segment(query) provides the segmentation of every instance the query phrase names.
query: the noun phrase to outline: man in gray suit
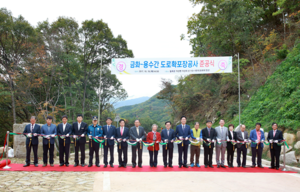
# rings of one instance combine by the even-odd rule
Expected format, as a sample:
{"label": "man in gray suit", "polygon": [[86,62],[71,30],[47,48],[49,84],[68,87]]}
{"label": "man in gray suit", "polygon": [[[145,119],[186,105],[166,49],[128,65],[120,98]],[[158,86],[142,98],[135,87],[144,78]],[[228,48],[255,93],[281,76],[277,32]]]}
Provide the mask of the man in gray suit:
{"label": "man in gray suit", "polygon": [[242,167],[244,167],[245,169],[246,163],[247,148],[248,138],[248,132],[244,130],[246,129],[245,125],[241,125],[240,131],[237,132],[237,163],[239,168],[241,166],[240,155],[241,157],[241,152],[243,152],[243,156]]}
{"label": "man in gray suit", "polygon": [[139,120],[135,120],[135,126],[131,127],[130,130],[130,138],[137,141],[137,143],[134,147],[132,144],[132,168],[135,168],[136,166],[136,150],[138,150],[138,167],[142,168],[142,153],[143,147],[142,140],[145,140],[145,133],[144,128],[140,126],[140,122]]}
{"label": "man in gray suit", "polygon": [[[224,164],[225,160],[225,153],[227,145],[227,140],[229,140],[228,135],[228,128],[224,126],[225,122],[222,118],[219,123],[220,125],[220,126],[215,128],[217,135],[216,155],[216,157],[217,167],[220,168],[220,167],[225,168]],[[221,163],[220,160],[220,151],[221,153]]]}

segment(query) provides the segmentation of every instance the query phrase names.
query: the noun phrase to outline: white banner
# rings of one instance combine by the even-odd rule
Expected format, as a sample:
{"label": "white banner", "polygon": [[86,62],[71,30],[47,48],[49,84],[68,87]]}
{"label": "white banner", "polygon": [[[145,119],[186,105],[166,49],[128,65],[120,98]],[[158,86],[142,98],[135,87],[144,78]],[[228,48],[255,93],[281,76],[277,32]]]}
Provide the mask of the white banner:
{"label": "white banner", "polygon": [[182,74],[180,75],[189,74],[200,74],[223,73],[232,73],[232,56],[226,57],[205,57],[183,58],[177,58],[153,59],[123,58],[119,59],[116,58],[112,59],[111,72],[113,74],[136,75],[143,75],[166,74]]}

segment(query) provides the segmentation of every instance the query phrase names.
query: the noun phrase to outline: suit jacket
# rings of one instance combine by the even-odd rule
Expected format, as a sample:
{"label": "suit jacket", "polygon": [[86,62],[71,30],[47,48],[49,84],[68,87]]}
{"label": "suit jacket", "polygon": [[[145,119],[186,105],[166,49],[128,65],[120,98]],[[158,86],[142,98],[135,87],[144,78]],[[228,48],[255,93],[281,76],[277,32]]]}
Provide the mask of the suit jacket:
{"label": "suit jacket", "polygon": [[[233,138],[229,130],[228,131],[228,137],[231,141],[232,140],[236,141],[237,139],[237,134],[234,130],[233,133]],[[233,146],[231,142],[232,141],[228,142],[227,143],[227,148],[233,148]]]}
{"label": "suit jacket", "polygon": [[163,140],[163,143],[165,139],[168,139],[168,143],[167,146],[168,144],[167,148],[173,148],[174,146],[174,145],[171,141],[171,140],[175,140],[176,139],[175,135],[175,131],[172,129],[169,130],[169,137],[167,131],[167,130],[166,128],[162,130],[161,133],[161,140]]}
{"label": "suit jacket", "polygon": [[[78,138],[79,143],[86,143],[86,137],[88,126],[85,122],[81,122],[80,127],[79,129],[78,126],[78,122],[74,122],[76,123],[73,123],[72,128],[72,133],[73,135],[77,135],[79,139]],[[82,134],[84,134],[84,137],[81,137]]]}
{"label": "suit jacket", "polygon": [[121,135],[121,128],[119,127],[117,128],[115,134],[116,132],[115,137],[116,139],[120,139],[120,138],[122,139],[121,144],[122,146],[127,147],[128,145],[126,141],[124,143],[123,140],[124,139],[128,140],[130,137],[129,130],[126,126],[125,128],[124,126],[123,135]]}
{"label": "suit jacket", "polygon": [[[48,126],[49,125],[45,124],[41,127],[41,134],[45,136],[48,135],[54,135],[52,134],[56,135],[57,133],[57,129],[56,125],[52,124],[50,126],[50,130],[48,130]],[[49,143],[49,139],[43,138],[43,144],[45,145]],[[50,144],[54,144],[55,137],[54,139],[54,137],[50,137]]]}
{"label": "suit jacket", "polygon": [[[57,128],[57,134],[59,137],[58,136],[59,140],[59,143],[62,144],[63,144],[63,139],[60,138],[61,135],[67,135],[67,134],[71,135],[72,133],[72,128],[71,124],[67,123],[65,129],[65,131],[63,131],[63,123],[62,123],[58,125]],[[65,137],[65,143],[68,144],[70,143],[70,135],[69,137]]]}
{"label": "suit jacket", "polygon": [[[255,142],[257,139],[256,129],[253,129],[250,133],[250,140],[253,142]],[[260,130],[261,136],[260,140],[265,140],[264,133],[262,130]],[[262,149],[264,146],[264,144],[263,143],[259,143],[259,145]],[[255,144],[251,143],[251,147],[256,147],[257,144]]]}
{"label": "suit jacket", "polygon": [[222,145],[221,143],[221,145],[225,147],[227,146],[228,133],[228,129],[227,127],[223,127],[223,131],[221,134],[221,127],[219,126],[220,127],[216,127],[215,130],[217,134],[217,137],[216,138],[221,140]]}
{"label": "suit jacket", "polygon": [[[148,133],[147,136],[147,142],[149,143],[153,143],[154,141],[155,143],[154,146],[154,150],[157,151],[159,150],[159,143],[156,143],[157,140],[158,141],[160,142],[161,140],[161,134],[159,132],[155,132],[156,138],[156,140],[155,141],[153,140],[154,134],[152,131]],[[148,149],[149,151],[153,151],[153,146],[149,146]]]}
{"label": "suit jacket", "polygon": [[134,126],[130,128],[130,137],[132,140],[136,140],[137,138],[140,139],[144,140],[146,139],[145,132],[143,127],[139,126],[139,134],[137,134],[137,131],[135,126]]}
{"label": "suit jacket", "polygon": [[[29,125],[26,125],[24,129],[23,134],[32,133],[32,137],[31,144],[34,145],[38,145],[39,142],[38,137],[39,136],[33,136],[33,132],[34,133],[40,134],[41,133],[41,129],[39,125],[35,124],[35,125],[32,132],[31,131],[31,124],[27,124]],[[30,141],[30,139],[28,136],[26,139],[26,145],[29,145]]]}
{"label": "suit jacket", "polygon": [[[273,139],[273,149],[277,150],[281,150],[281,146],[278,146],[275,142],[274,144],[274,140],[278,140],[278,142],[281,142],[283,140],[283,136],[282,131],[281,131],[277,129],[275,135],[275,137],[273,137],[274,132],[272,131],[274,130],[269,131],[268,134],[267,140],[269,141],[269,140]],[[271,151],[271,148],[272,144],[269,145]]]}
{"label": "suit jacket", "polygon": [[106,136],[107,140],[107,144],[110,145],[110,146],[115,144],[114,139],[113,140],[109,139],[112,137],[115,138],[116,131],[116,127],[112,125],[110,125],[109,131],[108,129],[108,125],[104,125],[103,128],[103,136]]}
{"label": "suit jacket", "polygon": [[[208,133],[208,129],[207,127],[201,130],[202,134],[203,141],[204,139],[206,142],[209,137],[211,141],[214,140],[216,140],[217,134],[214,128],[209,128],[211,129],[210,132],[210,136]],[[209,145],[204,142],[203,143],[203,146],[207,146]],[[214,147],[214,143],[211,143],[211,147],[213,148]]]}
{"label": "suit jacket", "polygon": [[183,131],[182,124],[176,126],[175,136],[179,139],[180,136],[182,136],[184,140],[183,141],[185,145],[189,145],[191,143],[187,140],[185,140],[186,137],[190,138],[191,137],[190,132],[190,126],[186,124],[185,127],[185,128]]}
{"label": "suit jacket", "polygon": [[[243,139],[242,135],[242,131],[238,130],[240,131],[237,131],[236,135],[237,137],[236,141],[244,141],[245,138],[246,139],[248,140],[248,132],[246,131],[244,131],[244,139]],[[239,148],[244,144],[241,143],[237,143],[237,147]]]}

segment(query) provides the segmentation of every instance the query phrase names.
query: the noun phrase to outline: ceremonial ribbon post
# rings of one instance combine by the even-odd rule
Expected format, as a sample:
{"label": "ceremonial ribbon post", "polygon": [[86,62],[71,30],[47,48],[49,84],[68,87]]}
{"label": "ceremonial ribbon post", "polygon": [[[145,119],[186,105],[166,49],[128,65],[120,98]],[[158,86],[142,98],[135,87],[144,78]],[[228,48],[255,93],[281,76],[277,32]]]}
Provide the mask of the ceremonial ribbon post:
{"label": "ceremonial ribbon post", "polygon": [[283,159],[284,157],[283,162],[284,165],[282,171],[287,171],[287,169],[285,167],[285,145],[283,151],[284,154]]}
{"label": "ceremonial ribbon post", "polygon": [[7,141],[6,154],[6,166],[2,168],[4,169],[8,169],[12,168],[8,166],[8,151],[9,137],[9,131],[7,131]]}

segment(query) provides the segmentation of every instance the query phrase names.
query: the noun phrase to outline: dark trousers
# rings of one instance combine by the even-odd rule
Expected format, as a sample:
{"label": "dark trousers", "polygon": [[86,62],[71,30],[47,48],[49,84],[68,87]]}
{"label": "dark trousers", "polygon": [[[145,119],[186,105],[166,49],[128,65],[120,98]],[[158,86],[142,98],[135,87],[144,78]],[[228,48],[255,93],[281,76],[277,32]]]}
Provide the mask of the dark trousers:
{"label": "dark trousers", "polygon": [[190,152],[191,150],[190,162],[191,164],[194,163],[194,158],[195,156],[195,160],[196,164],[199,164],[200,150],[200,146],[197,146],[191,145]]}
{"label": "dark trousers", "polygon": [[258,145],[258,149],[255,148],[257,147],[251,147],[252,151],[252,165],[256,165],[256,155],[257,157],[257,165],[260,166],[261,164],[262,150],[263,148]]}
{"label": "dark trousers", "polygon": [[97,143],[92,139],[91,141],[90,139],[89,148],[89,164],[91,165],[93,164],[92,160],[93,162],[93,156],[95,152],[95,160],[96,158],[95,164],[98,165],[99,165],[100,162],[99,157],[99,143]]}
{"label": "dark trousers", "polygon": [[30,157],[31,149],[33,149],[34,159],[34,164],[38,164],[38,154],[37,156],[38,149],[38,145],[33,145],[31,144],[29,148],[29,145],[26,145],[26,164],[28,164],[29,166],[30,162]]}
{"label": "dark trousers", "polygon": [[[70,147],[70,143],[64,143],[63,139],[61,139],[59,143],[59,156],[60,164],[64,164],[68,165],[69,163],[69,155]],[[64,161],[64,157],[65,155],[65,159]]]}
{"label": "dark trousers", "polygon": [[237,162],[238,166],[241,166],[241,160],[240,162],[241,152],[243,155],[242,166],[246,166],[246,161],[247,149],[245,145],[241,145],[241,147],[239,148],[237,148]]}
{"label": "dark trousers", "polygon": [[[173,152],[173,147],[170,148],[168,145],[166,150],[166,146],[162,146],[163,150],[163,159],[164,165],[167,165],[172,166]],[[169,155],[169,163],[168,160],[167,155],[168,157]]]}
{"label": "dark trousers", "polygon": [[108,163],[107,159],[108,153],[108,148],[110,152],[110,159],[109,163],[110,165],[114,163],[114,145],[108,145],[107,143],[106,147],[104,144],[104,164],[107,165]]}
{"label": "dark trousers", "polygon": [[79,150],[80,148],[81,156],[81,164],[85,164],[85,143],[80,143],[77,139],[75,149],[75,160],[74,160],[76,164],[79,164],[78,153],[79,155]]}
{"label": "dark trousers", "polygon": [[[178,159],[179,165],[179,166],[182,165],[187,165],[187,161],[188,151],[189,144],[184,144],[182,147],[182,143],[180,144],[178,144],[178,153],[179,161]],[[183,161],[182,158],[182,153],[183,155]]]}
{"label": "dark trousers", "polygon": [[212,160],[213,152],[214,147],[212,145],[210,149],[209,146],[203,145],[204,149],[204,165],[209,166],[213,165],[212,164]]}
{"label": "dark trousers", "polygon": [[[128,147],[126,146],[122,146],[121,144],[121,149],[118,145],[118,159],[119,165],[124,166],[128,165],[127,164],[127,155]],[[122,157],[122,153],[123,155],[123,160]]]}
{"label": "dark trousers", "polygon": [[149,150],[150,160],[150,166],[157,166],[157,161],[158,151]]}
{"label": "dark trousers", "polygon": [[227,143],[227,160],[228,165],[233,166],[233,162],[234,152],[236,150],[233,150],[233,146],[235,149],[235,146],[231,145],[229,145],[229,147]]}
{"label": "dark trousers", "polygon": [[138,151],[138,165],[141,166],[142,164],[142,153],[143,147],[142,143],[137,142],[136,146],[132,146],[132,165],[135,166],[136,166],[136,151]]}
{"label": "dark trousers", "polygon": [[54,154],[53,156],[54,152],[54,144],[50,144],[50,148],[49,149],[49,144],[43,144],[43,163],[46,164],[47,164],[48,154],[48,150],[49,152],[49,163],[52,164],[54,163],[54,158],[53,160]]}
{"label": "dark trousers", "polygon": [[[281,150],[281,148],[278,149],[280,150],[276,150],[273,148],[272,150],[270,147],[271,159],[271,167],[276,168],[274,167],[279,168],[280,166],[279,161]],[[276,167],[275,164],[275,159],[276,161]]]}

